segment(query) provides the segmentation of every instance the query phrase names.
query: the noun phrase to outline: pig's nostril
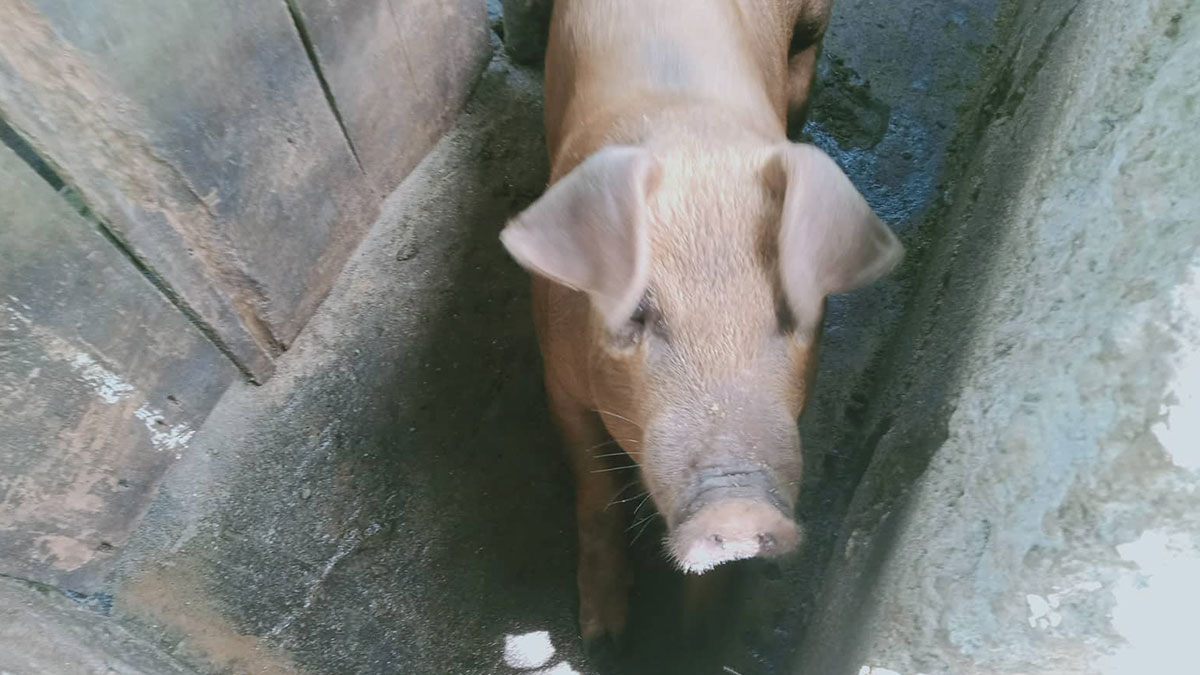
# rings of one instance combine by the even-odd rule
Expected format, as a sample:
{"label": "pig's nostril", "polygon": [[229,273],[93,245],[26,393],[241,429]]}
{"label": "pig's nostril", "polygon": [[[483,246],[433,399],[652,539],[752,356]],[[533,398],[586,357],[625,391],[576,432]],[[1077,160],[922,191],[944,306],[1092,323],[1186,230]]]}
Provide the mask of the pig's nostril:
{"label": "pig's nostril", "polygon": [[758,534],[757,537],[760,548],[765,551],[772,549],[775,545],[776,541],[773,534]]}
{"label": "pig's nostril", "polygon": [[724,545],[724,537],[718,534],[715,534],[710,537],[714,544],[720,547]]}

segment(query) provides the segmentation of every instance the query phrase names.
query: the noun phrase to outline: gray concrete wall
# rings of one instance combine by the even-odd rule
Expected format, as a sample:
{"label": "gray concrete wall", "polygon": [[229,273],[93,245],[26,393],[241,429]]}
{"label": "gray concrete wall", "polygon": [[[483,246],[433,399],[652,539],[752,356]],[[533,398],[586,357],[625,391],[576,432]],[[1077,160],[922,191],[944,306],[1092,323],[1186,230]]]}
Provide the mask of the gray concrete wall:
{"label": "gray concrete wall", "polygon": [[880,428],[871,466],[857,490],[796,673],[1003,674],[1029,673],[1090,674],[1192,672],[1191,641],[1200,611],[1200,435],[1195,425],[1200,341],[1200,204],[1196,125],[1200,86],[1200,18],[1195,1],[1169,0],[1135,3],[1098,0],[1072,3],[1018,2],[977,125],[979,138],[953,193],[945,225],[904,326],[889,349],[891,360],[869,405],[864,424]]}
{"label": "gray concrete wall", "polygon": [[0,672],[18,675],[194,675],[146,638],[137,635],[88,607],[61,595],[56,589],[0,577]]}
{"label": "gray concrete wall", "polygon": [[506,219],[542,192],[547,174],[538,77],[497,61],[488,69],[458,124],[388,200],[379,221],[273,379],[260,388],[236,383],[214,411],[191,452],[172,470],[136,538],[121,551],[121,565],[111,587],[113,618],[164,641],[172,654],[201,672],[360,673],[435,675],[508,672],[502,661],[505,636],[550,630],[559,661],[582,665],[575,630],[573,532],[570,484],[544,404],[525,273],[509,260],[496,238]]}

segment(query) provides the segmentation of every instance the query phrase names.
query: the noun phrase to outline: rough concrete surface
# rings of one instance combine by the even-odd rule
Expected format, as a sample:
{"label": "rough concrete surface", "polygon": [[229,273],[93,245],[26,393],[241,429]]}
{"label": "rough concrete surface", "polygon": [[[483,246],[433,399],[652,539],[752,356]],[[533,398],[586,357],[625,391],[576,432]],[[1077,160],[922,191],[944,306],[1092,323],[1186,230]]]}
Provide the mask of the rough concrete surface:
{"label": "rough concrete surface", "polygon": [[188,675],[187,670],[142,638],[49,587],[0,578],[0,673],[15,675]]}
{"label": "rough concrete surface", "polygon": [[1198,320],[1195,142],[1181,120],[1196,118],[1197,25],[1195,0],[1154,0],[1132,9],[1113,0],[1056,2],[840,0],[827,43],[808,136],[832,153],[910,248],[906,266],[888,282],[831,303],[815,398],[802,423],[806,471],[798,513],[809,534],[801,554],[781,563],[742,563],[713,640],[690,644],[677,635],[678,588],[652,531],[639,541],[629,652],[621,659],[580,654],[575,624],[574,529],[570,484],[545,410],[525,276],[496,243],[503,221],[542,192],[546,176],[539,73],[493,60],[457,125],[385,204],[382,217],[266,386],[231,388],[169,477],[105,592],[78,598],[91,621],[131,631],[153,653],[198,673],[478,673],[910,675],[1158,672],[1146,652],[1170,660],[1187,641],[1188,614],[1160,621],[1193,601],[1184,582],[1196,576],[1197,458],[1185,430],[1195,393]]}
{"label": "rough concrete surface", "polygon": [[493,2],[501,2],[503,7],[502,18],[503,41],[508,54],[516,63],[524,65],[540,65],[545,51],[549,29],[549,21],[552,4],[552,0],[489,0]]}
{"label": "rough concrete surface", "polygon": [[116,611],[160,632],[174,653],[201,669],[331,673],[484,673],[499,667],[506,635],[551,629],[559,658],[575,664],[573,548],[570,488],[545,411],[525,274],[508,261],[496,238],[506,218],[541,193],[547,171],[541,128],[539,79],[495,61],[458,124],[387,203],[381,220],[273,379],[262,387],[235,387],[215,410],[197,445],[164,487],[116,592]]}
{"label": "rough concrete surface", "polygon": [[879,430],[873,462],[853,501],[798,673],[1091,674],[1194,672],[1191,638],[1200,615],[1200,502],[1196,416],[1200,234],[1195,123],[1200,92],[1200,24],[1195,1],[1158,0],[1134,4],[1111,1],[1018,4],[977,124],[979,140],[949,205],[942,234],[902,330],[888,350],[893,367],[884,372],[864,420]]}

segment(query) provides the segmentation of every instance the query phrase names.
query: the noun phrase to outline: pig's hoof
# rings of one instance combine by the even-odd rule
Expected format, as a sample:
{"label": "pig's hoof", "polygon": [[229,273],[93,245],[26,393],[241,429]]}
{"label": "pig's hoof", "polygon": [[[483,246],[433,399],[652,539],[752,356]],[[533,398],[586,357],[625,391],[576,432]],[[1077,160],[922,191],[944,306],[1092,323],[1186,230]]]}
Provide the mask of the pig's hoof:
{"label": "pig's hoof", "polygon": [[622,587],[615,597],[598,598],[596,603],[590,603],[585,600],[580,614],[580,629],[585,646],[598,644],[606,639],[610,640],[616,645],[623,642],[627,621],[627,588]]}
{"label": "pig's hoof", "polygon": [[623,656],[626,652],[628,641],[624,633],[617,634],[604,633],[583,638],[583,650],[586,657],[593,662]]}
{"label": "pig's hoof", "polygon": [[580,629],[586,650],[600,645],[609,641],[614,648],[622,646],[628,618],[628,596],[630,584],[627,573],[610,571],[598,574],[589,574],[581,571],[579,582],[580,598]]}

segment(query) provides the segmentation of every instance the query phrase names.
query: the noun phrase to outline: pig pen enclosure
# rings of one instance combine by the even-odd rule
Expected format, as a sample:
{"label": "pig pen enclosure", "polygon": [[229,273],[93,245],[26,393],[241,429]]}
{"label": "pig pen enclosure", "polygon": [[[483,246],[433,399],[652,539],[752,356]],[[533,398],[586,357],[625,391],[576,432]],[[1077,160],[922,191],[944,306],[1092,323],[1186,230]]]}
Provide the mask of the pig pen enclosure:
{"label": "pig pen enclosure", "polygon": [[679,589],[652,529],[637,539],[632,624],[625,653],[583,654],[576,632],[572,490],[544,401],[525,276],[496,241],[501,226],[543,191],[548,171],[542,127],[540,58],[545,2],[461,0],[126,2],[120,8],[73,0],[0,2],[0,458],[0,673],[254,673],[863,675],[1188,672],[1200,572],[1200,305],[1200,154],[1200,14],[1195,0],[997,0],[837,1],[804,134],[836,159],[910,250],[897,275],[830,304],[815,396],[801,422],[806,470],[797,514],[808,535],[799,554],[783,561],[738,563],[736,585],[714,616],[710,640],[690,644],[676,631]]}

